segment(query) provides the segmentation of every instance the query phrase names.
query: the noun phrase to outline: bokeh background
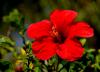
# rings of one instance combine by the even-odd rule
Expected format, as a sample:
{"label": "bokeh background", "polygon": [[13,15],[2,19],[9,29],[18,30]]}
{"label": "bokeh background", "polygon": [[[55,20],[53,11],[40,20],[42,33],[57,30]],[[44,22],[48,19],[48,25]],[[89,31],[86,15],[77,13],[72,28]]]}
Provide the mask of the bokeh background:
{"label": "bokeh background", "polygon": [[0,72],[5,72],[5,71],[9,72],[13,72],[11,71],[15,69],[11,66],[13,62],[14,64],[20,55],[21,58],[20,54],[24,51],[20,49],[25,45],[23,44],[29,40],[26,36],[25,30],[26,30],[29,24],[35,22],[45,19],[49,19],[49,16],[51,12],[55,9],[59,8],[60,9],[69,9],[77,11],[79,14],[77,18],[76,17],[76,21],[84,21],[88,22],[93,29],[94,29],[94,37],[87,39],[86,46],[88,49],[89,47],[90,52],[87,53],[87,55],[91,55],[84,61],[90,62],[90,64],[86,67],[86,71],[82,71],[85,72],[99,72],[100,68],[100,48],[100,0],[4,0],[0,1]]}

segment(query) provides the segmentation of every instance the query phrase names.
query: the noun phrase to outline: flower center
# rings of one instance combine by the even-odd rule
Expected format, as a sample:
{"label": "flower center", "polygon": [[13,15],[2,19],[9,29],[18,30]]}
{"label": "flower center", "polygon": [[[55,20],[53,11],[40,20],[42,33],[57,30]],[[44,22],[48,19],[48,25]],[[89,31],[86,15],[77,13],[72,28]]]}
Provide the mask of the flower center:
{"label": "flower center", "polygon": [[65,40],[64,36],[62,35],[64,34],[59,33],[53,25],[51,34],[54,39],[55,42],[58,43],[63,43]]}

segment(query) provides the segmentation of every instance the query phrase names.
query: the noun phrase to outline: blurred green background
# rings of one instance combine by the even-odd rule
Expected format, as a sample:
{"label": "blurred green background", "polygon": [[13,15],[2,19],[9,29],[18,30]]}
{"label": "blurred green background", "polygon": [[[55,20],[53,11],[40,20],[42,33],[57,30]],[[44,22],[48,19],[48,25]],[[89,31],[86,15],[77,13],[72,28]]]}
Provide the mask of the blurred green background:
{"label": "blurred green background", "polygon": [[[93,55],[94,58],[93,59],[95,59],[95,60],[93,60],[94,62],[92,62],[92,64],[89,65],[95,64],[95,63],[100,64],[100,61],[99,62],[98,61],[96,62],[96,59],[99,60],[100,59],[100,55],[98,51],[99,51],[100,48],[100,0],[3,0],[0,2],[0,5],[1,5],[0,7],[2,8],[0,8],[1,12],[0,12],[0,66],[3,66],[6,67],[7,66],[7,68],[6,69],[3,69],[2,67],[0,67],[0,71],[5,71],[8,68],[10,67],[10,62],[9,61],[11,59],[12,61],[16,61],[16,59],[13,59],[16,58],[16,55],[15,52],[17,52],[17,55],[19,55],[21,52],[20,52],[20,48],[24,46],[24,43],[25,43],[24,41],[27,41],[28,40],[25,33],[25,31],[28,26],[30,23],[36,22],[44,19],[49,19],[49,16],[50,14],[55,9],[59,8],[59,9],[71,9],[71,10],[74,10],[77,11],[79,14],[78,17],[76,18],[77,21],[85,21],[89,23],[91,27],[93,27],[94,30],[94,33],[95,34],[94,37],[91,38],[90,39],[87,39],[86,46],[87,48],[95,49],[95,53],[94,50],[90,52],[93,52],[92,54],[89,54],[89,55]],[[89,70],[90,69],[91,71],[89,71],[89,72],[92,72],[92,70],[91,70],[92,68],[89,66],[87,67],[87,70]],[[97,68],[98,70],[96,72],[98,72],[100,70],[100,66],[97,66]],[[99,54],[99,59],[97,59],[98,57],[95,56],[98,56],[98,54]],[[4,65],[4,63],[3,62],[5,62],[6,64]],[[14,57],[11,56],[14,55]],[[7,60],[7,62],[5,62]],[[91,62],[91,59],[90,59]],[[88,71],[85,71],[88,72]],[[94,69],[95,70],[95,68]]]}

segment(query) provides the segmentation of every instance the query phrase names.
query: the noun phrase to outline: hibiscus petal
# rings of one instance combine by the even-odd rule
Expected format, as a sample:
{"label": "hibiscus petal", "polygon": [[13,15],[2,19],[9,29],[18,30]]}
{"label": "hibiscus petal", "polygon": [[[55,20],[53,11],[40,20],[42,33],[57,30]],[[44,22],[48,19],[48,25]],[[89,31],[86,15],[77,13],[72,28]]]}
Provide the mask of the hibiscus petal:
{"label": "hibiscus petal", "polygon": [[49,33],[51,29],[50,22],[47,20],[42,20],[42,21],[35,23],[31,24],[28,28],[27,30],[27,34],[29,38],[37,39],[43,37],[49,36],[51,34]]}
{"label": "hibiscus petal", "polygon": [[70,10],[55,10],[51,13],[50,18],[51,20],[54,25],[58,31],[64,31],[69,24],[71,24],[76,17],[77,16],[77,12]]}
{"label": "hibiscus petal", "polygon": [[60,47],[57,51],[57,53],[61,58],[69,61],[73,61],[79,59],[81,57],[82,57],[84,51],[84,47],[83,49],[82,46],[79,41],[75,40],[67,39],[64,44],[60,45]]}
{"label": "hibiscus petal", "polygon": [[85,22],[78,22],[70,28],[69,37],[75,37],[73,36],[82,37],[86,37],[84,38],[92,37],[94,34],[93,29]]}
{"label": "hibiscus petal", "polygon": [[55,43],[54,45],[52,38],[45,38],[41,41],[35,41],[32,45],[32,49],[33,53],[38,59],[43,60],[48,60],[49,59],[56,54],[56,49],[57,47]]}

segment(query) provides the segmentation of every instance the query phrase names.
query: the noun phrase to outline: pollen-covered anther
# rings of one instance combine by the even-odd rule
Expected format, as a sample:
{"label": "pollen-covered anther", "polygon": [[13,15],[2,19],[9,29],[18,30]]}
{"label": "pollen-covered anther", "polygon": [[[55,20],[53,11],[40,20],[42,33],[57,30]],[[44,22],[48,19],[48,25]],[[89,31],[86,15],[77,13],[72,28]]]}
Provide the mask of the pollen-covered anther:
{"label": "pollen-covered anther", "polygon": [[58,37],[59,35],[59,34],[54,26],[52,28],[51,35],[54,37]]}

